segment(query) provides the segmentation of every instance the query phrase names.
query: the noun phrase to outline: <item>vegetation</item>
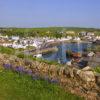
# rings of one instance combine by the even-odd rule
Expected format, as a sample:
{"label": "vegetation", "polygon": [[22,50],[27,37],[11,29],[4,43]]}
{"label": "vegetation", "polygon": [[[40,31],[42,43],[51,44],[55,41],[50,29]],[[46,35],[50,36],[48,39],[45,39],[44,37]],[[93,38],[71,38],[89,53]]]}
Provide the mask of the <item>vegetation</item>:
{"label": "vegetation", "polygon": [[20,54],[17,54],[17,57],[24,59],[25,57],[25,59],[29,59],[35,61],[44,62],[48,64],[60,65],[58,66],[62,65],[60,64],[55,61],[43,60],[45,59],[33,57],[32,55],[26,55],[22,53],[18,53]]}
{"label": "vegetation", "polygon": [[[77,36],[77,32],[78,33],[82,31],[96,32],[95,33],[96,35],[100,35],[100,29],[90,28],[85,28],[71,27],[49,27],[45,28],[2,28],[0,29],[0,33],[4,33],[4,35],[9,35],[9,36],[13,35],[25,37],[30,36],[37,37],[35,36],[39,37],[38,36],[44,37],[43,36],[58,37],[57,38],[59,37],[66,36],[68,35],[65,33],[67,31],[74,31],[76,34]],[[64,32],[64,33],[65,34],[61,34],[61,32]]]}
{"label": "vegetation", "polygon": [[31,55],[26,55],[23,53],[21,52],[23,51],[18,49],[18,50],[12,48],[0,46],[0,53],[2,53],[10,55],[15,55],[19,58],[25,59],[23,58],[33,60],[35,61],[44,62],[48,64],[60,65],[58,66],[62,65],[60,64],[55,61],[51,61],[45,60],[41,58],[36,58]]}
{"label": "vegetation", "polygon": [[100,73],[100,66],[98,66],[94,68],[94,71],[98,73]]}
{"label": "vegetation", "polygon": [[33,79],[29,76],[24,74],[19,74],[15,72],[10,71],[8,70],[0,69],[0,100],[83,100],[83,99],[75,95],[73,95],[69,93],[63,92],[65,91],[56,84],[50,83],[48,83],[48,82],[41,79],[37,80],[31,80]]}
{"label": "vegetation", "polygon": [[5,53],[10,55],[14,55],[15,53],[15,49],[6,47],[0,46],[0,53]]}
{"label": "vegetation", "polygon": [[100,52],[100,45],[96,45],[94,51]]}

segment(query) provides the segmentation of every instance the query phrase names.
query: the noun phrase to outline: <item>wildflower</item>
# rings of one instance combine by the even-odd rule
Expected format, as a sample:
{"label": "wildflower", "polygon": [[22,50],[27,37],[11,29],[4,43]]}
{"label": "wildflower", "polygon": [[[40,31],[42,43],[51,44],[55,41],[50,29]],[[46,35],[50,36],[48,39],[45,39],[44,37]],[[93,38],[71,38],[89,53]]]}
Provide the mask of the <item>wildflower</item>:
{"label": "wildflower", "polygon": [[24,68],[21,66],[16,66],[15,71],[20,72],[20,73],[24,72]]}
{"label": "wildflower", "polygon": [[12,67],[12,65],[10,64],[3,64],[4,68],[7,69],[11,69]]}

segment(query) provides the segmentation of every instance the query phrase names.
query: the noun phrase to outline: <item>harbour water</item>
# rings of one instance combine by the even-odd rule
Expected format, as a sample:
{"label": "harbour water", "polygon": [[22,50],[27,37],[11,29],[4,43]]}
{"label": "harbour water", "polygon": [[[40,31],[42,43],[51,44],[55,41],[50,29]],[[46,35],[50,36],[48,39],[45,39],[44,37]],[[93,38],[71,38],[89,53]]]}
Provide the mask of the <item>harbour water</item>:
{"label": "harbour water", "polygon": [[72,59],[67,58],[66,55],[66,51],[70,50],[70,51],[74,52],[78,52],[82,53],[83,51],[84,50],[89,48],[93,48],[93,45],[90,43],[63,43],[57,46],[58,50],[57,52],[53,53],[42,54],[44,55],[42,56],[44,60],[45,59],[51,61],[56,61],[60,63],[64,64]]}

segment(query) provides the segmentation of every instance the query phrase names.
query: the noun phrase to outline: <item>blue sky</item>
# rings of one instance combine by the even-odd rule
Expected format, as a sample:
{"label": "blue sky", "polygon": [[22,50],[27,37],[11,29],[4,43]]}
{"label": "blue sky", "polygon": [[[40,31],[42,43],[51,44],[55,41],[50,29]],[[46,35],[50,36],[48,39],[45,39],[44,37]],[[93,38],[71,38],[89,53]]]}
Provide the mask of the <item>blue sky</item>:
{"label": "blue sky", "polygon": [[57,26],[66,26],[83,27],[93,27],[100,28],[100,0],[0,0],[0,28],[1,26],[6,27],[4,26],[11,27],[40,27]]}

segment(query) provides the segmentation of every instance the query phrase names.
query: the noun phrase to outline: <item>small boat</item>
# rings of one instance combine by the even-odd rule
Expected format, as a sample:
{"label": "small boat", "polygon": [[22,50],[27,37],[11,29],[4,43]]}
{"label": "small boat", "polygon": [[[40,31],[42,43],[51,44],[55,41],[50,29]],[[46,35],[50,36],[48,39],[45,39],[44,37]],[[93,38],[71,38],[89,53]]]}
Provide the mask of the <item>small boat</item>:
{"label": "small boat", "polygon": [[36,54],[38,55],[34,55],[34,57],[39,58],[43,57],[42,56],[42,54]]}
{"label": "small boat", "polygon": [[77,57],[78,58],[82,57],[82,54],[78,52],[76,53],[73,52],[72,55],[73,57]]}
{"label": "small boat", "polygon": [[79,62],[81,57],[82,57],[82,54],[79,52],[66,51],[66,57],[69,58],[73,59],[75,62]]}
{"label": "small boat", "polygon": [[66,51],[66,58],[67,56],[74,57],[80,57],[78,58],[82,57],[82,54],[79,52],[78,52]]}

